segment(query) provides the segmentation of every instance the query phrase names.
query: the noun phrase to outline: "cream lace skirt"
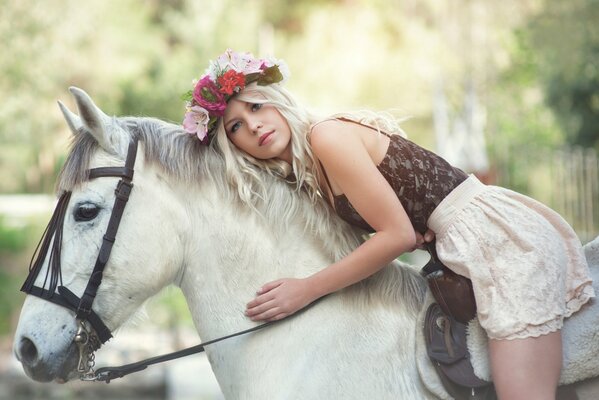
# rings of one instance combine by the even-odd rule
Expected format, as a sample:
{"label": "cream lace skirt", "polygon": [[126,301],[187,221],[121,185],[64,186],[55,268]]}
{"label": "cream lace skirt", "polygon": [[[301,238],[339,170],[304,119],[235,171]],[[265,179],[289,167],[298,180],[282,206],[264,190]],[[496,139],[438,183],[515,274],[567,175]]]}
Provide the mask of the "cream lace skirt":
{"label": "cream lace skirt", "polygon": [[472,280],[480,324],[492,339],[509,339],[535,337],[561,329],[564,318],[579,310],[594,294],[585,255],[580,242],[572,228],[554,211],[531,198],[503,188],[484,185],[475,176],[470,176],[444,199],[429,218],[428,225],[436,234],[436,245],[439,258],[452,270]]}

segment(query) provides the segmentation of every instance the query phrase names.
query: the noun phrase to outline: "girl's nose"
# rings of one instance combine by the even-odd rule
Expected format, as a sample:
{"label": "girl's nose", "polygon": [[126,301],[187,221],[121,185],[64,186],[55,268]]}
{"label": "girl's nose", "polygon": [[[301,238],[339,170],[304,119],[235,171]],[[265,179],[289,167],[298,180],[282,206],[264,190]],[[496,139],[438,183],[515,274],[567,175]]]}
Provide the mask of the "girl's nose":
{"label": "girl's nose", "polygon": [[262,122],[257,120],[253,121],[252,121],[251,125],[251,129],[253,133],[257,133],[263,126]]}

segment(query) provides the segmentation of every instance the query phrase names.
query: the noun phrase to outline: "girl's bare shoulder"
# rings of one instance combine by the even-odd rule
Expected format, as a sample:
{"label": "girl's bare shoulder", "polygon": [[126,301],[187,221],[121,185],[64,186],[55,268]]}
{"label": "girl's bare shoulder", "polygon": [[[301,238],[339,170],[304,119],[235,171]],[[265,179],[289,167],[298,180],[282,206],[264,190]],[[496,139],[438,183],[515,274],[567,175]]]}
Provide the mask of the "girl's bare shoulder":
{"label": "girl's bare shoulder", "polygon": [[336,119],[326,119],[313,125],[309,137],[310,144],[315,152],[326,151],[330,149],[339,151],[339,149],[348,146],[357,145],[361,142],[359,130],[360,126],[347,121]]}

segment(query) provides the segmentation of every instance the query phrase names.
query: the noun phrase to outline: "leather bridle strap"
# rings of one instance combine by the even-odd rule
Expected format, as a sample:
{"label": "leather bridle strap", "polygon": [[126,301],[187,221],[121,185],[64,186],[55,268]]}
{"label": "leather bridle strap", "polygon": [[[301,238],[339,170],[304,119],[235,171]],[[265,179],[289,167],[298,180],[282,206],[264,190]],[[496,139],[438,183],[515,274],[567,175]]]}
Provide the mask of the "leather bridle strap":
{"label": "leather bridle strap", "polygon": [[127,156],[124,167],[105,167],[89,169],[89,179],[101,177],[122,177],[118,183],[115,192],[115,200],[110,218],[95,265],[87,285],[78,305],[76,312],[77,318],[87,320],[92,311],[92,305],[103,277],[103,271],[109,259],[124,210],[133,186],[132,180],[134,171],[133,169],[137,151],[137,140],[132,140],[129,144]]}
{"label": "leather bridle strap", "polygon": [[[46,290],[36,286],[34,286],[29,289],[27,293],[51,302],[57,305],[76,311],[79,303],[79,298],[67,288],[63,286],[58,286],[58,293],[51,293]],[[112,337],[110,330],[106,326],[98,315],[92,310],[87,319],[94,329],[101,343],[104,343]]]}
{"label": "leather bridle strap", "polygon": [[127,179],[128,181],[132,181],[134,172],[134,170],[126,166],[122,167],[100,167],[88,170],[89,173],[88,178],[91,179],[102,177],[121,177]]}

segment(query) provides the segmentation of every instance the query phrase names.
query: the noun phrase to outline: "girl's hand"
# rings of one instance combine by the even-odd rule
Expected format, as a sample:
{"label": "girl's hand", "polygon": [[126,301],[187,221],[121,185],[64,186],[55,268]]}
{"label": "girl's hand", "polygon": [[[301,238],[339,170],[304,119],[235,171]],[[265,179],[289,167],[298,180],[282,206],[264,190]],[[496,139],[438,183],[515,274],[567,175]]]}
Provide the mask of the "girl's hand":
{"label": "girl's hand", "polygon": [[257,291],[257,297],[248,303],[245,313],[251,319],[255,321],[272,321],[281,319],[294,313],[307,305],[316,299],[306,279],[298,279],[286,278],[267,283]]}
{"label": "girl's hand", "polygon": [[425,243],[429,243],[430,242],[435,238],[435,234],[432,230],[428,229],[425,233],[424,235],[420,234],[419,232],[415,232],[416,236],[416,244],[412,251],[418,249],[425,249]]}

